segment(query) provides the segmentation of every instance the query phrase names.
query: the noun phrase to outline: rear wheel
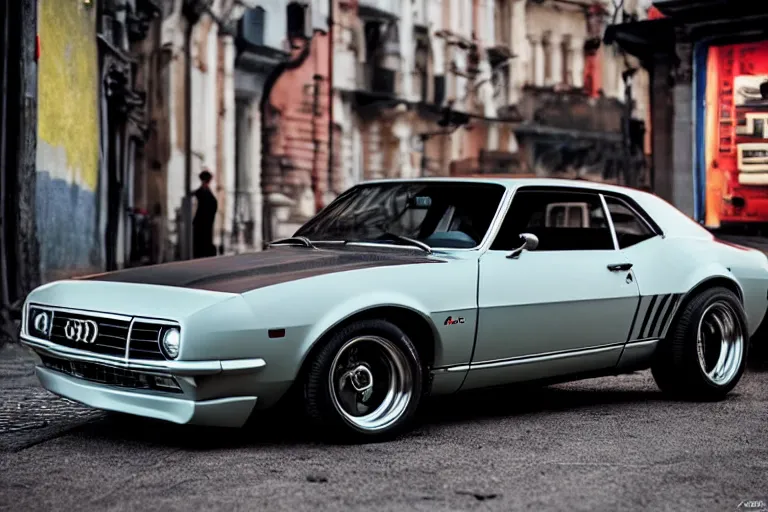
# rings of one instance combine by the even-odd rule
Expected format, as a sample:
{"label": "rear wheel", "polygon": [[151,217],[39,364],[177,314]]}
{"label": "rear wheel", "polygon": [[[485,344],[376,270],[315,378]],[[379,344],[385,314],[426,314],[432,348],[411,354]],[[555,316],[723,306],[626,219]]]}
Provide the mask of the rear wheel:
{"label": "rear wheel", "polygon": [[746,317],[738,297],[731,291],[721,286],[703,290],[685,305],[675,324],[671,327],[652,368],[652,373],[657,384],[663,391],[671,395],[698,400],[721,400],[736,386],[743,374],[747,358],[748,337]]}
{"label": "rear wheel", "polygon": [[424,374],[417,350],[406,334],[395,325],[383,320],[366,320],[349,325],[333,335],[317,354],[311,364],[304,387],[307,413],[325,435],[340,440],[357,440],[376,441],[390,438],[404,431],[410,424],[419,405],[424,387]]}

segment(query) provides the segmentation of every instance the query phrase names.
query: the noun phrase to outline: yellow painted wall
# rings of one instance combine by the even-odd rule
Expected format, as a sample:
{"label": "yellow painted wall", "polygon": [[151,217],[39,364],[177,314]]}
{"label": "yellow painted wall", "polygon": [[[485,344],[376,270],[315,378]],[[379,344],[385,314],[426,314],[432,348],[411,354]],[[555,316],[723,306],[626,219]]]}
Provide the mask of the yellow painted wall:
{"label": "yellow painted wall", "polygon": [[99,67],[96,31],[96,0],[87,5],[84,0],[38,0],[38,28],[42,52],[38,64],[38,120],[36,206],[36,220],[41,258],[41,272],[44,281],[100,270],[103,266],[103,239],[98,222],[100,207],[97,194],[99,177]]}
{"label": "yellow painted wall", "polygon": [[[95,191],[98,180],[99,127],[98,116],[98,98],[99,92],[98,59],[96,32],[96,0],[92,0],[89,5],[82,0],[39,0],[39,33],[41,41],[41,55],[38,72],[38,130],[39,140],[55,150],[64,150],[69,178],[86,189]],[[53,176],[62,177],[62,169],[45,168],[55,163],[38,162],[38,169],[50,172]]]}

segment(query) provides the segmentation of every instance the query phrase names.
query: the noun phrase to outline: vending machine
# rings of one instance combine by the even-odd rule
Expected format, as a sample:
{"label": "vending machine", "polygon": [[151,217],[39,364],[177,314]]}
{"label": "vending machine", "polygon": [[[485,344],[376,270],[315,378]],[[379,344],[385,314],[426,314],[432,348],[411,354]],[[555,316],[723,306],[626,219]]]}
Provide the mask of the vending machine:
{"label": "vending machine", "polygon": [[704,200],[704,225],[714,228],[737,225],[768,225],[768,41],[708,47],[706,69],[696,75],[699,80],[704,80],[706,99],[702,103],[697,122],[704,122],[704,139],[696,142],[705,172],[698,185],[703,189],[698,191]]}

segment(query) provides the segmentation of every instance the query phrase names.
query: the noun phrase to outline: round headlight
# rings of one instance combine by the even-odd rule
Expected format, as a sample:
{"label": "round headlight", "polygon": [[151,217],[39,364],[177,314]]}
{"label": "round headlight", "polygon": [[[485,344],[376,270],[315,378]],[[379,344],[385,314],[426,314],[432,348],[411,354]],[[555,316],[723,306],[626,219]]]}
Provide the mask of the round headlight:
{"label": "round headlight", "polygon": [[173,359],[177,357],[179,353],[180,343],[180,333],[178,329],[173,328],[166,331],[163,337],[162,342],[164,350],[166,354],[169,358]]}
{"label": "round headlight", "polygon": [[40,333],[48,335],[49,320],[48,312],[39,312],[34,316],[33,323],[34,329]]}

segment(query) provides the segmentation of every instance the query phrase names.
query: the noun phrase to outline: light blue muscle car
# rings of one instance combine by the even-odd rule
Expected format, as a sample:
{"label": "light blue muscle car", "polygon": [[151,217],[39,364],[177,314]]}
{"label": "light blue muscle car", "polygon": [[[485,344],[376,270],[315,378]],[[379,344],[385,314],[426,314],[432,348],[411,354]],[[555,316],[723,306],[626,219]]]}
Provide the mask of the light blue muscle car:
{"label": "light blue muscle car", "polygon": [[93,407],[181,423],[239,427],[257,412],[294,395],[321,432],[364,440],[383,440],[407,429],[426,396],[524,381],[555,382],[650,369],[660,388],[671,395],[698,400],[721,399],[734,388],[744,372],[750,337],[763,320],[768,304],[768,259],[763,253],[720,241],[676,209],[653,195],[625,188],[578,181],[522,179],[434,179],[371,181],[348,190],[287,239],[274,241],[266,251],[131,269],[47,284],[31,292],[25,304],[21,339],[39,355],[38,376],[45,389]]}

